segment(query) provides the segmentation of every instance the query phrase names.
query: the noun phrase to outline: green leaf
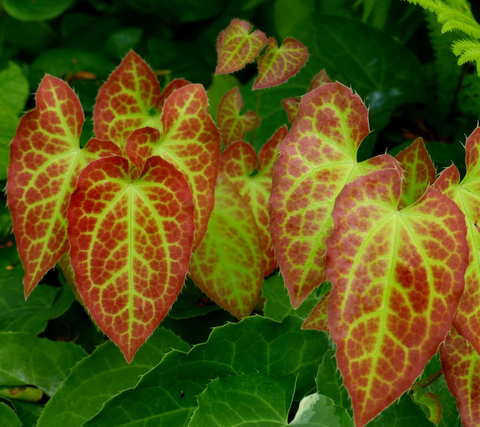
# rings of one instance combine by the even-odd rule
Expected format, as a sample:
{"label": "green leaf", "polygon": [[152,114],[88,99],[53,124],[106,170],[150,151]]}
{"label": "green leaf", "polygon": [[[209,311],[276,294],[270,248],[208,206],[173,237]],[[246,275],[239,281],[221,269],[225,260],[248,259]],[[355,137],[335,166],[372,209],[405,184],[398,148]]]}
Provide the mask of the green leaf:
{"label": "green leaf", "polygon": [[207,387],[205,391],[198,396],[198,407],[189,423],[189,427],[222,426],[268,427],[273,425],[286,426],[288,411],[291,404],[295,388],[295,377],[291,375],[283,377],[275,377],[257,373],[215,379]]}
{"label": "green leaf", "polygon": [[74,0],[36,0],[32,2],[31,0],[3,0],[3,6],[8,14],[17,19],[24,21],[39,21],[51,19],[57,17],[70,7],[74,2]]}
{"label": "green leaf", "polygon": [[[197,395],[204,391],[208,383],[215,378],[248,373],[282,376],[293,374],[297,375],[296,399],[299,400],[315,387],[313,380],[319,363],[328,345],[326,334],[316,331],[305,331],[300,329],[303,320],[288,316],[281,324],[259,316],[247,318],[236,324],[228,324],[213,330],[207,343],[195,346],[188,354],[173,352],[164,357],[162,362],[143,377],[135,389],[122,393],[107,403],[101,413],[86,424],[87,427],[98,426],[107,427],[129,422],[141,422],[147,420],[155,425],[165,423],[178,427],[185,426],[197,407]],[[140,401],[144,404],[139,412],[135,406]]]}
{"label": "green leaf", "polygon": [[8,67],[0,71],[0,111],[7,110],[15,115],[20,113],[24,109],[26,101],[29,95],[29,83],[19,66],[9,60]]}
{"label": "green leaf", "polygon": [[104,403],[117,394],[136,385],[141,376],[156,365],[163,357],[167,353],[173,349],[187,351],[191,347],[171,332],[162,328],[157,328],[150,338],[138,352],[131,364],[127,364],[124,357],[117,347],[110,341],[100,346],[89,356],[81,361],[73,367],[69,376],[63,383],[47,404],[39,420],[37,427],[60,427],[68,425],[70,427],[79,427],[100,411]]}
{"label": "green leaf", "polygon": [[113,57],[117,57],[121,59],[127,54],[129,50],[134,49],[137,44],[142,40],[143,29],[134,27],[130,28],[126,28],[120,31],[116,32],[111,35],[107,41],[106,46],[107,49]]}
{"label": "green leaf", "polygon": [[37,427],[37,422],[41,414],[44,407],[42,404],[35,403],[29,402],[15,401],[10,402],[14,405],[17,415],[21,421],[23,427]]}
{"label": "green leaf", "polygon": [[20,420],[13,410],[6,404],[4,402],[0,402],[0,425],[11,427],[22,427],[22,424]]}
{"label": "green leaf", "polygon": [[239,86],[239,81],[234,76],[228,75],[219,75],[214,77],[212,83],[208,89],[208,98],[209,100],[208,111],[214,121],[217,122],[217,114],[220,103],[223,98],[224,94],[238,86]]}
{"label": "green leaf", "polygon": [[17,115],[7,108],[2,108],[4,109],[0,109],[0,180],[5,180],[7,177],[7,170],[9,163],[9,154],[10,150],[9,147],[10,143],[14,137],[19,121]]}
{"label": "green leaf", "polygon": [[309,427],[353,427],[353,421],[350,415],[341,407],[336,405],[334,401],[323,395],[316,393],[302,399],[294,419],[288,426]]}
{"label": "green leaf", "polygon": [[87,355],[80,346],[67,342],[57,342],[35,337],[27,333],[0,332],[0,359],[2,363],[2,368],[0,372],[0,385],[7,386],[35,385],[51,397],[68,375],[71,368],[81,359]]}

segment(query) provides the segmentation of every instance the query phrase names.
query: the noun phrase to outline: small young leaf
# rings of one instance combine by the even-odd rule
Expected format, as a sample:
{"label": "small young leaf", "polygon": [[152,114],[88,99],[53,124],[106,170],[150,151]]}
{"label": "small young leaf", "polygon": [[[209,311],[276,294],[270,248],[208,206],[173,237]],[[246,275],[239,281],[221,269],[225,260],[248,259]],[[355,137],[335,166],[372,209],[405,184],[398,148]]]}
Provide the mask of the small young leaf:
{"label": "small young leaf", "polygon": [[129,363],[135,353],[165,317],[183,285],[191,253],[193,238],[193,200],[185,179],[173,166],[157,156],[147,160],[141,177],[133,181],[130,177],[130,167],[127,159],[117,156],[95,161],[86,167],[79,176],[77,188],[71,200],[68,212],[68,231],[71,248],[70,255],[78,290],[92,316],[102,330],[119,346]]}
{"label": "small young leaf", "polygon": [[401,165],[404,172],[404,180],[402,184],[402,193],[399,206],[399,209],[409,206],[419,199],[424,193],[428,186],[433,185],[436,179],[436,171],[431,159],[427,152],[422,138],[417,138],[412,145],[402,151],[395,157]]}
{"label": "small young leaf", "polygon": [[180,88],[170,95],[165,102],[161,113],[160,130],[148,127],[136,130],[127,139],[126,150],[129,157],[136,165],[138,169],[142,170],[145,163],[149,157],[158,155],[173,165],[183,174],[188,183],[194,199],[195,207],[194,215],[195,221],[195,230],[194,249],[200,244],[207,229],[209,217],[214,205],[214,194],[220,158],[221,144],[219,132],[211,118],[207,113],[208,99],[204,88],[196,83]]}
{"label": "small young leaf", "polygon": [[448,387],[457,400],[457,405],[462,421],[463,427],[477,427],[480,423],[480,414],[479,410],[480,400],[480,396],[478,392],[478,386],[480,382],[480,356],[476,350],[471,346],[467,340],[460,335],[453,326],[440,349],[441,360],[445,377]]}
{"label": "small young leaf", "polygon": [[80,171],[91,159],[120,153],[113,142],[105,141],[91,140],[82,151],[79,145],[79,139],[84,119],[80,102],[69,85],[58,79],[47,75],[42,81],[36,95],[37,108],[25,114],[20,123],[14,139],[11,144],[7,187],[8,203],[13,219],[13,228],[17,241],[19,253],[25,270],[25,296],[29,295],[46,272],[53,267],[59,259],[68,249],[66,222],[66,211]]}
{"label": "small young leaf", "polygon": [[243,101],[238,87],[235,87],[224,95],[219,105],[217,117],[218,123],[225,146],[226,148],[232,143],[243,139],[247,133],[253,129],[256,121],[258,127],[260,124],[260,120],[253,111],[249,111],[242,115],[239,113],[243,108]]}
{"label": "small young leaf", "polygon": [[401,192],[401,174],[394,170],[375,171],[346,185],[337,199],[333,213],[335,230],[328,241],[327,274],[332,283],[328,317],[330,333],[337,346],[337,362],[352,400],[356,425],[361,427],[401,396],[421,373],[429,359],[434,355],[447,333],[464,288],[464,277],[468,259],[464,216],[456,204],[433,188],[429,188],[420,200],[401,211],[397,209]]}
{"label": "small young leaf", "polygon": [[265,34],[259,30],[257,30],[250,34],[251,26],[248,22],[237,19],[233,19],[227,29],[222,31],[218,38],[217,45],[218,60],[215,75],[232,73],[241,69],[247,64],[252,62],[259,55],[261,51],[267,44],[267,39]]}
{"label": "small young leaf", "polygon": [[254,81],[253,90],[267,88],[277,86],[287,81],[291,77],[295,75],[305,64],[308,58],[308,50],[302,43],[292,38],[286,38],[279,49],[275,38],[268,38],[268,47],[265,54],[258,60],[259,73],[258,78]]}
{"label": "small young leaf", "polygon": [[206,235],[202,242],[193,255],[189,268],[189,272],[196,285],[201,289],[215,302],[239,319],[249,316],[256,304],[263,281],[264,266],[258,228],[250,207],[227,179],[220,174],[215,194],[215,206],[211,215]]}

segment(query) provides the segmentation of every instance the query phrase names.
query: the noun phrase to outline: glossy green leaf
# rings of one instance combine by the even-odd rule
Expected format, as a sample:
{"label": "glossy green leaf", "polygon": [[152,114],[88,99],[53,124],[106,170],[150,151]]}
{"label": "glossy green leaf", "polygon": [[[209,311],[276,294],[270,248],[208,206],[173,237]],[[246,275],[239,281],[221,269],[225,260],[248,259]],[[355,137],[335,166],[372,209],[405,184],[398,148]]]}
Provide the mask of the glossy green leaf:
{"label": "glossy green leaf", "polygon": [[189,427],[218,426],[243,426],[247,427],[286,426],[288,412],[293,396],[295,388],[295,377],[292,375],[284,377],[276,377],[258,373],[219,378],[209,383],[205,391],[198,396],[198,407],[189,423]]}
{"label": "glossy green leaf", "polygon": [[32,2],[31,0],[3,0],[2,4],[8,14],[17,19],[24,21],[39,21],[51,19],[61,14],[71,6],[74,2],[74,0],[36,0]]}
{"label": "glossy green leaf", "polygon": [[[205,390],[208,383],[215,378],[250,373],[281,376],[292,374],[297,375],[296,399],[300,399],[315,387],[313,380],[319,363],[328,345],[326,335],[316,331],[302,331],[300,327],[303,320],[288,316],[281,324],[266,318],[257,316],[247,318],[236,324],[228,324],[213,330],[207,343],[195,346],[188,354],[173,352],[167,355],[161,363],[144,376],[135,389],[122,393],[108,402],[100,414],[84,425],[87,427],[100,426],[104,427],[117,426],[123,423],[136,423],[155,426],[164,423],[178,427],[186,426],[197,406],[196,396]],[[135,402],[142,402],[139,408]]]}
{"label": "glossy green leaf", "polygon": [[353,427],[353,421],[350,415],[341,407],[336,405],[334,401],[329,398],[318,393],[309,395],[302,399],[294,419],[288,424],[289,426],[310,427]]}
{"label": "glossy green leaf", "polygon": [[352,400],[356,425],[363,426],[403,394],[420,374],[446,336],[465,285],[464,278],[468,257],[464,215],[454,202],[433,188],[429,188],[418,202],[400,211],[397,209],[401,192],[401,176],[395,169],[374,172],[345,186],[337,199],[333,213],[335,229],[328,242],[327,274],[332,283],[332,292],[329,299],[328,318],[330,334],[337,347],[337,362]]}
{"label": "glossy green leaf", "polygon": [[14,114],[19,114],[24,108],[29,95],[29,84],[24,74],[18,65],[10,61],[8,63],[8,67],[0,71],[0,110],[7,110]]}
{"label": "glossy green leaf", "polygon": [[22,424],[20,420],[13,410],[7,404],[3,402],[0,402],[0,425],[11,427],[22,427]]}
{"label": "glossy green leaf", "polygon": [[162,328],[158,328],[140,350],[131,364],[127,364],[124,357],[116,346],[112,342],[108,342],[98,347],[93,354],[84,359],[74,366],[69,376],[63,383],[47,404],[38,422],[38,427],[61,427],[67,425],[71,427],[79,427],[100,411],[104,403],[117,394],[136,385],[141,376],[160,362],[164,355],[173,349],[188,351],[190,347],[173,333]]}
{"label": "glossy green leaf", "polygon": [[0,385],[7,386],[35,385],[51,397],[68,375],[71,368],[81,359],[87,355],[80,346],[67,342],[57,342],[35,337],[25,333],[1,332],[0,337],[0,359],[2,363],[2,369],[0,373]]}

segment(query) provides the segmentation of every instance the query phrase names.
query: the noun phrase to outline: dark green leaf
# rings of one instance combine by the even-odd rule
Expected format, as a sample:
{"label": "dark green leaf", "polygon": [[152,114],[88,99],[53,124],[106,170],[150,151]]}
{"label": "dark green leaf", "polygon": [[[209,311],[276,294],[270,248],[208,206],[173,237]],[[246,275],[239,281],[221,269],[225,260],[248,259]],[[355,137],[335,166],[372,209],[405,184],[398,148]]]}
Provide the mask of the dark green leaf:
{"label": "dark green leaf", "polygon": [[7,68],[0,71],[0,111],[7,110],[13,114],[19,114],[24,109],[26,101],[29,95],[29,85],[27,79],[18,65],[10,61]]}
{"label": "dark green leaf", "polygon": [[317,393],[305,397],[301,402],[294,419],[288,426],[307,427],[353,427],[354,425],[352,418],[342,407],[336,405],[332,399]]}
{"label": "dark green leaf", "polygon": [[8,14],[17,19],[24,21],[41,21],[54,18],[61,14],[73,4],[74,0],[34,0],[36,1],[28,0],[3,0],[3,6]]}
{"label": "dark green leaf", "polygon": [[19,401],[13,401],[11,402],[14,406],[17,414],[22,423],[23,427],[35,427],[43,409],[43,405],[38,403],[27,402]]}
{"label": "dark green leaf", "polygon": [[114,33],[108,38],[106,47],[111,56],[121,59],[132,49],[141,41],[143,32],[142,28],[136,28],[132,27]]}
{"label": "dark green leaf", "polygon": [[22,427],[22,424],[20,420],[13,410],[6,404],[2,402],[0,402],[0,425],[4,426],[13,427]]}

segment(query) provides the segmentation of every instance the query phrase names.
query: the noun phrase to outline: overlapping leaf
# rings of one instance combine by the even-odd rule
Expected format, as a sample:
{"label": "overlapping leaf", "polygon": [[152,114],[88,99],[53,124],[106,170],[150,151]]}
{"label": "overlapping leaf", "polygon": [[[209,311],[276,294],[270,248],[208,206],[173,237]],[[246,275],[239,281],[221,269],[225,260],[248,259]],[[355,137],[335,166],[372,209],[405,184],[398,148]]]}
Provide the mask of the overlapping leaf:
{"label": "overlapping leaf", "polygon": [[262,249],[256,222],[250,207],[243,199],[232,184],[221,174],[218,181],[215,196],[215,206],[211,215],[206,235],[202,242],[193,255],[189,268],[189,272],[196,285],[200,287],[211,299],[239,319],[249,316],[256,304],[263,281],[264,264]]}
{"label": "overlapping leaf", "polygon": [[328,241],[327,274],[332,283],[328,318],[330,334],[337,346],[337,360],[352,401],[356,426],[362,426],[402,395],[412,385],[447,334],[464,287],[464,275],[468,260],[468,249],[465,238],[466,230],[463,214],[453,201],[431,187],[417,203],[398,212],[401,191],[401,175],[395,169],[374,172],[346,185],[337,199],[333,213],[335,230]]}
{"label": "overlapping leaf", "polygon": [[433,185],[436,179],[436,171],[431,159],[426,149],[422,138],[417,138],[412,145],[402,151],[395,157],[400,163],[404,172],[404,180],[402,184],[402,191],[399,209],[408,206],[413,203],[421,197],[429,185]]}
{"label": "overlapping leaf", "polygon": [[[220,168],[220,173],[227,177],[233,184],[236,190],[250,207],[258,229],[264,261],[263,269],[265,278],[276,268],[277,264],[273,250],[269,224],[268,201],[271,191],[272,184],[273,164],[276,157],[276,148],[280,142],[287,134],[287,127],[283,126],[275,132],[271,139],[263,146],[259,154],[259,161],[252,146],[243,141],[237,141],[225,150],[221,157]],[[253,175],[258,166],[258,173]]]}
{"label": "overlapping leaf", "polygon": [[188,183],[194,198],[195,208],[195,248],[200,243],[206,231],[209,217],[214,205],[214,194],[220,156],[221,143],[219,133],[213,121],[207,112],[208,100],[205,90],[201,85],[191,84],[177,90],[165,101],[161,118],[161,130],[148,127],[136,130],[127,138],[126,151],[130,157],[140,171],[150,156],[158,155],[174,165],[184,176]]}
{"label": "overlapping leaf", "polygon": [[468,247],[470,251],[469,262],[465,277],[465,290],[457,310],[453,323],[457,331],[473,345],[477,352],[480,352],[480,306],[479,302],[480,298],[480,235],[479,230],[480,218],[480,129],[479,127],[468,137],[466,145],[466,159],[467,173],[459,184],[460,176],[457,168],[453,165],[443,171],[434,186],[455,201],[465,215],[465,219],[467,226],[467,237]]}
{"label": "overlapping leaf", "polygon": [[[290,97],[282,100],[282,105],[286,111],[290,124],[294,124],[293,123],[297,116],[301,100],[301,98],[297,97]],[[333,83],[323,68],[312,80],[306,93],[310,92],[316,88],[328,83]]]}
{"label": "overlapping leaf", "polygon": [[258,61],[259,74],[253,85],[253,89],[262,89],[277,86],[287,81],[297,73],[305,64],[308,58],[308,50],[303,44],[296,40],[289,37],[284,40],[279,49],[277,41],[273,38],[268,38],[268,47],[265,53]]}
{"label": "overlapping leaf", "polygon": [[106,83],[100,88],[94,110],[94,130],[97,138],[114,141],[119,147],[124,148],[126,138],[136,129],[147,126],[160,127],[160,118],[162,107],[168,96],[178,89],[188,84],[186,80],[180,79],[172,81],[161,94],[157,77],[147,64],[134,52],[130,51],[117,68],[110,76]]}
{"label": "overlapping leaf", "polygon": [[457,404],[462,421],[463,427],[474,427],[480,425],[480,395],[478,389],[480,382],[480,356],[476,350],[457,331],[453,326],[445,340],[444,344],[440,348],[440,352],[443,370],[448,387],[457,400]]}
{"label": "overlapping leaf", "polygon": [[80,175],[76,191],[72,196],[68,212],[68,232],[71,246],[70,255],[78,290],[91,314],[102,330],[120,347],[129,363],[136,351],[151,334],[165,316],[175,300],[183,285],[191,253],[193,237],[193,200],[185,179],[173,166],[157,156],[150,158],[145,164],[141,177],[136,180],[131,180],[129,162],[124,158],[118,156],[97,160],[85,168]]}
{"label": "overlapping leaf", "polygon": [[307,318],[302,326],[303,329],[313,329],[327,332],[329,331],[328,322],[328,307],[330,292],[326,293],[315,307],[314,309]]}
{"label": "overlapping leaf", "polygon": [[274,165],[273,186],[270,201],[271,234],[277,259],[294,307],[298,307],[311,290],[326,280],[325,269],[326,240],[334,229],[331,214],[335,200],[344,185],[357,177],[370,171],[384,167],[396,167],[396,160],[386,155],[377,157],[362,163],[357,163],[356,158],[357,149],[362,141],[369,133],[368,120],[368,112],[358,95],[354,95],[350,89],[338,83],[324,85],[305,95],[302,100],[298,116],[288,134],[279,145],[280,156]]}
{"label": "overlapping leaf", "polygon": [[215,73],[215,75],[232,73],[245,67],[245,65],[254,61],[261,51],[267,44],[267,38],[265,34],[259,30],[250,33],[251,29],[251,25],[247,22],[239,19],[234,19],[227,28],[220,33],[217,43],[218,62]]}
{"label": "overlapping leaf", "polygon": [[243,139],[247,133],[253,129],[256,122],[257,128],[260,124],[260,120],[253,111],[248,111],[242,115],[240,113],[243,108],[243,101],[238,87],[235,87],[223,96],[218,109],[218,124],[226,148],[232,143]]}
{"label": "overlapping leaf", "polygon": [[47,271],[54,267],[59,258],[68,250],[67,233],[65,215],[80,170],[93,159],[119,153],[118,148],[111,142],[92,139],[83,150],[80,149],[79,140],[84,118],[79,100],[66,83],[54,77],[47,75],[42,81],[36,95],[37,108],[29,112],[22,118],[11,146],[7,188],[8,204],[12,214],[14,231],[17,241],[19,253],[25,270],[25,293],[27,297]]}

